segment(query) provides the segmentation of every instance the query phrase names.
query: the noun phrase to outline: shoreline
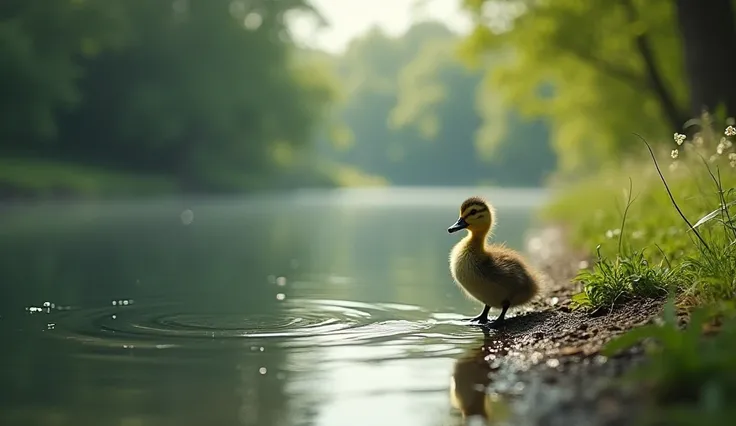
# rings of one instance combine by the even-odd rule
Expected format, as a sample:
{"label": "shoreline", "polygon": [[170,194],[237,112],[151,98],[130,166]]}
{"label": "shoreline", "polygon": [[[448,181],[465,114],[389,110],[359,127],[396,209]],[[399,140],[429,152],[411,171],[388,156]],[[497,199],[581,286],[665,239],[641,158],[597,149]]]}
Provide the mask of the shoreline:
{"label": "shoreline", "polygon": [[493,413],[487,413],[489,418],[510,425],[565,425],[576,424],[599,425],[627,425],[635,423],[646,408],[647,394],[641,386],[635,387],[623,385],[620,380],[626,372],[646,359],[640,345],[608,359],[600,354],[602,347],[611,340],[634,328],[652,323],[662,311],[665,299],[641,299],[603,311],[588,312],[570,309],[571,296],[580,290],[572,281],[581,263],[590,261],[586,256],[570,250],[561,227],[548,225],[532,233],[526,244],[530,259],[548,279],[545,289],[527,308],[508,319],[507,326],[500,330],[484,331],[483,352],[488,354],[485,360],[491,364],[490,382],[485,393],[498,396],[506,407],[504,419],[493,419]]}

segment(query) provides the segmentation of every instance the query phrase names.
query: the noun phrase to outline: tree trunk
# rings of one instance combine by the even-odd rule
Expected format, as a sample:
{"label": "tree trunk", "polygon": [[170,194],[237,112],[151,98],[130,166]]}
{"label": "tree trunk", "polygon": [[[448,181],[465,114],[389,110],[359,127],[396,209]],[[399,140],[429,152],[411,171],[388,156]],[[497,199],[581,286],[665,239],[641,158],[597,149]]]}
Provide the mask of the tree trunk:
{"label": "tree trunk", "polygon": [[736,53],[736,28],[732,0],[676,0],[678,24],[683,44],[685,67],[687,73],[690,92],[690,113],[694,117],[699,117],[705,108],[711,113],[723,103],[729,116],[736,114],[736,88],[734,68]]}

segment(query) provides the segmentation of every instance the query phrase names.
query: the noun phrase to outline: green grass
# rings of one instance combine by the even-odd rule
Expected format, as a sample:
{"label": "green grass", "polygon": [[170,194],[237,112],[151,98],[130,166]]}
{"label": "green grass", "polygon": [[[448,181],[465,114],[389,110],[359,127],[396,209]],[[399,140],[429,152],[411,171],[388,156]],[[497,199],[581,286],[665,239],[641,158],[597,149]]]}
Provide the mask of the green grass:
{"label": "green grass", "polygon": [[729,424],[736,412],[731,402],[736,398],[736,365],[733,361],[733,354],[736,350],[736,306],[731,302],[724,302],[714,305],[695,309],[690,316],[689,324],[685,330],[680,329],[675,313],[674,298],[665,307],[663,322],[637,328],[610,342],[603,350],[603,355],[612,356],[643,341],[648,358],[644,364],[630,372],[625,379],[644,387],[652,399],[650,409],[642,420],[644,424],[699,426],[713,424]]}
{"label": "green grass", "polygon": [[[679,425],[728,424],[736,412],[730,402],[736,398],[736,364],[732,361],[736,346],[736,178],[736,153],[731,140],[736,134],[736,129],[728,130],[726,136],[704,125],[699,133],[702,143],[685,142],[683,146],[672,145],[679,154],[674,166],[662,159],[669,158],[669,149],[655,155],[646,141],[642,141],[642,148],[650,157],[612,168],[562,194],[542,213],[545,218],[566,226],[575,245],[594,254],[596,259],[591,268],[579,271],[576,280],[583,284],[583,291],[573,297],[578,309],[597,309],[648,297],[668,297],[663,323],[636,328],[609,343],[603,353],[609,356],[644,340],[648,358],[644,365],[629,375],[651,400],[650,409],[644,419],[644,424]],[[682,330],[675,314],[677,308],[690,317],[688,327]]]}
{"label": "green grass", "polygon": [[652,265],[644,256],[644,252],[634,251],[618,254],[613,258],[602,257],[599,253],[596,261],[591,270],[586,269],[579,272],[575,279],[583,284],[583,291],[573,296],[573,307],[612,307],[616,304],[623,303],[636,297],[649,298],[655,298],[665,296],[671,288],[675,288],[679,285],[681,276],[678,268],[671,268],[661,263]]}
{"label": "green grass", "polygon": [[[669,155],[656,154],[657,164],[650,158],[632,162],[619,168],[607,169],[599,175],[564,192],[542,212],[543,219],[565,225],[575,247],[597,254],[592,269],[580,271],[577,280],[583,284],[583,292],[574,299],[578,307],[597,308],[609,306],[639,297],[658,297],[675,290],[679,301],[694,304],[705,303],[732,298],[736,295],[736,221],[736,173],[728,156],[734,152],[731,145],[710,161],[720,139],[719,135],[717,141],[706,140],[698,147],[689,141],[679,148],[680,154],[676,162],[664,161]],[[643,152],[648,152],[646,141],[640,141]]]}
{"label": "green grass", "polygon": [[115,195],[143,195],[175,192],[177,187],[174,181],[170,178],[158,176],[143,176],[131,173],[113,172],[97,168],[62,162],[27,159],[6,158],[0,160],[0,195],[6,197],[39,198],[63,196],[84,197],[93,197],[97,198]]}

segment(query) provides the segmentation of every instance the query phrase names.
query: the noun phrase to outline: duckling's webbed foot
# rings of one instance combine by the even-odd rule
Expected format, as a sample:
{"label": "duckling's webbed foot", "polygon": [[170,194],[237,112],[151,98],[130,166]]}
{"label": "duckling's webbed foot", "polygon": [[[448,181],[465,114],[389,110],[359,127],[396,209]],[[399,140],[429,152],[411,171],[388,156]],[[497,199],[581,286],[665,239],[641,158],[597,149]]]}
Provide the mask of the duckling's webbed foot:
{"label": "duckling's webbed foot", "polygon": [[498,317],[494,320],[492,322],[488,323],[488,327],[490,327],[494,328],[499,327],[505,323],[505,317],[506,313],[510,306],[510,302],[508,301],[504,301],[502,307],[502,311]]}
{"label": "duckling's webbed foot", "polygon": [[480,324],[484,324],[488,323],[489,319],[488,318],[488,314],[490,310],[490,306],[486,305],[485,305],[482,312],[477,316],[469,319],[470,322],[477,322]]}

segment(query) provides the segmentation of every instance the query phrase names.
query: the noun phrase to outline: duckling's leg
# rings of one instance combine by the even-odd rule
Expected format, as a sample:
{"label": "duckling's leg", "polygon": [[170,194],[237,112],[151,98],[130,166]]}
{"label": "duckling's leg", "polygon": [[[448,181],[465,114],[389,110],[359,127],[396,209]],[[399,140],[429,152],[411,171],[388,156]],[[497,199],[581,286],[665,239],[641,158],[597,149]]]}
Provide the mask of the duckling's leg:
{"label": "duckling's leg", "polygon": [[508,301],[504,301],[502,305],[502,311],[498,317],[488,325],[491,326],[499,326],[503,324],[505,320],[505,317],[506,313],[510,306],[510,302]]}
{"label": "duckling's leg", "polygon": [[488,322],[488,314],[490,310],[490,306],[489,305],[485,305],[481,313],[477,316],[473,318],[472,318],[468,320],[472,322],[476,321],[481,324],[484,324]]}

